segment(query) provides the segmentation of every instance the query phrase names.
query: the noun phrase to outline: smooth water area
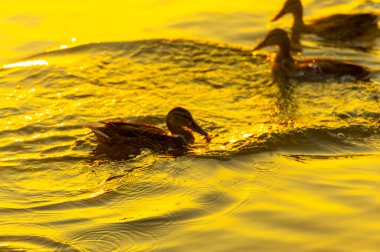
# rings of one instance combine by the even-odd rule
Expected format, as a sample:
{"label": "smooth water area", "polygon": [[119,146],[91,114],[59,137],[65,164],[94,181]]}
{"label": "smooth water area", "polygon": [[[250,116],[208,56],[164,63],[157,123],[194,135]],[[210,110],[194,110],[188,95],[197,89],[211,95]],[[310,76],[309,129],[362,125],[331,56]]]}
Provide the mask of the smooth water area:
{"label": "smooth water area", "polygon": [[[0,112],[0,251],[378,251],[380,244],[380,140],[379,136],[380,96],[380,75],[374,74],[372,82],[352,82],[300,83],[295,85],[289,97],[280,97],[278,87],[273,85],[267,56],[274,48],[253,55],[251,49],[272,26],[290,27],[291,19],[285,19],[277,24],[268,24],[270,17],[281,7],[282,1],[273,1],[273,5],[254,8],[258,1],[236,1],[233,9],[225,2],[216,7],[210,2],[199,8],[179,0],[175,1],[148,1],[142,13],[152,13],[162,3],[173,13],[170,19],[157,14],[157,25],[164,27],[149,36],[138,31],[132,39],[116,37],[115,27],[98,43],[81,44],[76,42],[59,50],[24,55],[23,66],[12,65],[15,61],[7,62],[0,72],[1,97]],[[199,136],[187,155],[180,156],[160,155],[148,150],[135,157],[112,158],[97,152],[95,138],[86,125],[100,125],[101,120],[129,120],[150,123],[166,129],[165,116],[174,106],[181,106],[191,111],[195,119],[212,137],[211,143]],[[380,45],[379,40],[350,48],[347,44],[330,46],[314,36],[305,36],[304,43],[306,47],[301,57],[314,56],[350,60],[374,69],[379,69]],[[305,14],[331,14],[337,11],[378,10],[378,3],[369,1],[309,2],[305,6]],[[85,27],[78,25],[86,38],[95,41]],[[23,52],[6,55],[8,61]],[[146,21],[135,26],[154,23]],[[33,43],[38,47],[47,44]],[[164,38],[153,38],[157,34]]]}

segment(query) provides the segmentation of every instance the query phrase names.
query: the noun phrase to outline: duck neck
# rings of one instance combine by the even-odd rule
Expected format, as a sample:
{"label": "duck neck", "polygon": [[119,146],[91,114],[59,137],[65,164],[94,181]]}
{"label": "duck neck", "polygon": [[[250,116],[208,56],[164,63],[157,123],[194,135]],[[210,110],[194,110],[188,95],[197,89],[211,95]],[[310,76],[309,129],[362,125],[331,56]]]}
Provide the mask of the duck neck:
{"label": "duck neck", "polygon": [[289,47],[290,46],[286,47],[282,45],[279,50],[276,56],[272,66],[272,72],[274,76],[275,81],[280,83],[286,82],[286,84],[289,80],[289,77],[294,69],[295,65],[294,61],[290,53]]}
{"label": "duck neck", "polygon": [[293,25],[292,28],[292,34],[296,37],[300,37],[301,33],[302,33],[306,32],[307,28],[303,20],[303,6],[301,2],[302,1],[297,1],[297,3],[295,4],[293,9],[292,12],[294,19]]}
{"label": "duck neck", "polygon": [[306,30],[306,26],[303,20],[303,13],[302,9],[303,8],[299,9],[295,12],[293,12],[294,20],[292,28],[292,32],[297,32],[301,33],[305,31]]}
{"label": "duck neck", "polygon": [[190,143],[194,142],[194,137],[192,133],[188,130],[184,128],[170,127],[168,124],[168,128],[174,137],[174,135],[181,137],[184,141],[186,143]]}
{"label": "duck neck", "polygon": [[275,59],[277,63],[280,63],[285,60],[287,61],[294,62],[294,61],[290,53],[290,43],[289,41],[285,41],[279,45],[279,50],[277,54]]}

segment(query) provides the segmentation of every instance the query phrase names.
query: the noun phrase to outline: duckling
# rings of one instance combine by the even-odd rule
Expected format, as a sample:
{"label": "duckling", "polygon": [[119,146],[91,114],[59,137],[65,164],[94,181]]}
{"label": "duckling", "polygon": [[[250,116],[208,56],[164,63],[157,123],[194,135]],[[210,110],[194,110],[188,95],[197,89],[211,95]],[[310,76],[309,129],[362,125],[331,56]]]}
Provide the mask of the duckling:
{"label": "duckling", "polygon": [[294,60],[290,53],[290,41],[286,32],[281,29],[274,29],[267,34],[266,38],[253,49],[254,52],[264,47],[275,45],[279,47],[279,50],[275,57],[272,68],[272,72],[274,76],[274,81],[282,83],[287,82],[291,79],[298,81],[303,81],[318,82],[325,81],[330,79],[338,81],[357,80],[362,80],[367,81],[371,72],[366,68],[354,63],[341,61],[330,59],[318,59]]}
{"label": "duckling", "polygon": [[151,124],[127,121],[116,121],[104,122],[104,126],[86,126],[93,131],[99,143],[104,146],[116,147],[117,148],[129,147],[137,149],[147,148],[158,152],[172,150],[185,149],[186,145],[194,142],[194,138],[192,131],[208,137],[208,133],[203,130],[194,120],[190,112],[184,108],[176,107],[169,112],[166,117],[166,124],[171,134],[162,129]]}
{"label": "duckling", "polygon": [[302,33],[310,34],[314,34],[328,40],[339,41],[352,41],[353,39],[366,38],[370,39],[380,35],[380,32],[378,28],[378,23],[380,19],[380,13],[369,13],[347,14],[337,14],[318,19],[312,20],[309,24],[305,24],[303,20],[303,7],[300,0],[287,0],[279,13],[271,20],[272,22],[277,20],[288,13],[292,14],[294,18],[292,29],[291,39],[292,43],[299,44]]}

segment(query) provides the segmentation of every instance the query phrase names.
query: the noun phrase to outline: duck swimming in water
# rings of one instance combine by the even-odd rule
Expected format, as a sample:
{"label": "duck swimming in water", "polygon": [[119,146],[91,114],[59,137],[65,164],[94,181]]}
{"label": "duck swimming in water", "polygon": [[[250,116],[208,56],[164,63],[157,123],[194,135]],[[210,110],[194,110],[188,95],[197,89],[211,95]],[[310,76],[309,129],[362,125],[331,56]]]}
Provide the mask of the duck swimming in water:
{"label": "duck swimming in water", "polygon": [[190,112],[184,108],[176,107],[169,112],[166,117],[166,124],[171,134],[162,129],[150,124],[127,121],[116,121],[104,122],[104,126],[86,126],[93,131],[99,143],[104,146],[119,148],[127,147],[129,148],[138,149],[147,148],[156,151],[161,152],[173,150],[181,150],[185,149],[187,144],[194,142],[194,137],[192,131],[196,132],[207,137],[208,135],[194,120]]}
{"label": "duck swimming in water", "polygon": [[291,13],[294,18],[292,29],[291,39],[292,43],[299,44],[302,33],[319,35],[318,36],[328,40],[339,41],[351,41],[357,39],[362,39],[366,38],[368,39],[375,38],[380,35],[380,31],[378,27],[378,23],[380,19],[380,13],[370,13],[348,14],[337,14],[314,20],[312,20],[309,24],[305,24],[303,20],[303,8],[301,0],[287,0],[281,10],[271,21],[276,21],[286,14]]}
{"label": "duck swimming in water", "polygon": [[331,59],[320,59],[294,60],[290,53],[290,41],[286,32],[281,29],[274,29],[267,34],[266,38],[252,50],[255,51],[268,46],[278,46],[279,50],[275,57],[272,67],[272,74],[273,72],[275,82],[286,83],[291,79],[298,81],[303,81],[318,82],[325,81],[330,79],[338,81],[354,80],[362,80],[367,81],[371,72],[366,68],[362,66],[349,62],[340,61]]}

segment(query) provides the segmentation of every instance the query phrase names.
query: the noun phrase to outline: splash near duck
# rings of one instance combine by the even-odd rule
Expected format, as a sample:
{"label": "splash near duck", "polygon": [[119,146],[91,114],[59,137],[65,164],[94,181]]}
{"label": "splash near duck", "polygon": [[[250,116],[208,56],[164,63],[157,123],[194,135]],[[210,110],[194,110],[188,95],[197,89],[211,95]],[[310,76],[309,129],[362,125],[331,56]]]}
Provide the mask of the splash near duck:
{"label": "splash near duck", "polygon": [[301,34],[314,34],[327,40],[338,41],[351,41],[357,39],[373,39],[380,35],[380,31],[378,25],[380,14],[378,13],[367,13],[345,14],[336,14],[318,19],[312,20],[307,24],[304,23],[303,16],[303,6],[301,0],[287,0],[278,14],[271,20],[272,22],[277,20],[289,13],[293,15],[294,19],[292,27],[291,41],[296,44],[300,43]]}
{"label": "splash near duck", "polygon": [[255,47],[253,52],[268,46],[278,46],[279,48],[274,60],[272,67],[272,74],[273,72],[275,82],[286,83],[290,80],[315,82],[319,82],[329,80],[333,80],[342,82],[347,81],[368,81],[371,73],[369,69],[354,63],[330,59],[320,59],[320,58],[301,60],[294,60],[290,53],[290,41],[286,32],[281,29],[274,29],[268,33],[264,40]]}
{"label": "splash near duck", "polygon": [[185,150],[188,144],[194,143],[195,138],[191,132],[196,132],[204,136],[208,137],[208,133],[201,128],[195,121],[189,111],[180,107],[176,107],[169,112],[166,117],[166,124],[171,134],[164,130],[151,124],[127,121],[116,121],[104,122],[104,126],[86,126],[91,129],[95,135],[98,143],[102,146],[102,149],[123,150],[122,153],[126,150],[133,154],[138,153],[140,149],[150,149],[157,152],[176,151],[181,151]]}

